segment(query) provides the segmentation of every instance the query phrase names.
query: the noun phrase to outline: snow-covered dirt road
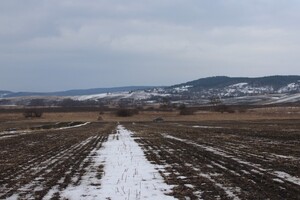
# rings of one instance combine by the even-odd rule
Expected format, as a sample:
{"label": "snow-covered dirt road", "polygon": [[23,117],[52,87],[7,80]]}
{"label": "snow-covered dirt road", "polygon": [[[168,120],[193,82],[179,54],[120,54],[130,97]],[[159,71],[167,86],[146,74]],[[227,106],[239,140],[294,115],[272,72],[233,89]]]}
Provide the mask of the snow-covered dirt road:
{"label": "snow-covered dirt road", "polygon": [[133,140],[133,133],[125,129],[123,126],[119,125],[115,134],[110,135],[107,142],[104,143],[102,148],[92,153],[94,155],[93,158],[94,167],[100,169],[104,166],[101,179],[98,182],[92,179],[97,176],[94,171],[89,171],[84,177],[79,185],[67,187],[64,191],[61,192],[60,196],[69,199],[96,199],[123,200],[132,200],[147,199],[164,200],[173,199],[175,198],[165,194],[172,192],[171,191],[171,186],[167,185],[159,173],[157,169],[159,166],[151,164],[145,157],[144,153],[140,146]]}

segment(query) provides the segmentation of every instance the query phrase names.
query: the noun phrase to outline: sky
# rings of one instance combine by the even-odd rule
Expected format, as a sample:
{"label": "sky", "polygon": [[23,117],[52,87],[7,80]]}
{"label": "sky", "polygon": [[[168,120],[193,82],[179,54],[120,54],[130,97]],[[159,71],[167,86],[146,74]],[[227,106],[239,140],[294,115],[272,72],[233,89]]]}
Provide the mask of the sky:
{"label": "sky", "polygon": [[273,75],[300,75],[299,63],[300,59],[300,0],[294,0],[114,0],[10,0],[0,2],[0,90],[23,91],[41,91],[45,92],[72,89],[80,89],[106,87],[142,85],[153,86],[172,85],[205,77],[222,75],[231,76],[244,76],[251,77]]}

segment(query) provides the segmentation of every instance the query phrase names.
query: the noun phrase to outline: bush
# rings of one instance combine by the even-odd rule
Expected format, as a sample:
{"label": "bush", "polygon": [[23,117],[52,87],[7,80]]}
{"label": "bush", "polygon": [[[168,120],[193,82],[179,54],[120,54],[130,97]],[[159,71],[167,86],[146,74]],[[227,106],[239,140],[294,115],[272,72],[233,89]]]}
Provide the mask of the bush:
{"label": "bush", "polygon": [[234,110],[227,105],[223,104],[222,104],[215,106],[215,111],[218,112],[225,113],[223,112],[231,113],[235,113],[235,110]]}
{"label": "bush", "polygon": [[127,117],[132,116],[139,113],[137,109],[119,109],[116,113],[117,116],[122,117]]}
{"label": "bush", "polygon": [[25,118],[38,118],[42,117],[43,113],[42,111],[38,110],[25,110],[23,114]]}
{"label": "bush", "polygon": [[247,111],[247,109],[245,108],[239,108],[238,111],[240,113],[246,113]]}
{"label": "bush", "polygon": [[101,115],[105,114],[105,112],[101,110],[99,113],[99,115]]}
{"label": "bush", "polygon": [[195,111],[196,110],[192,109],[184,108],[185,109],[181,109],[179,114],[182,115],[193,115]]}
{"label": "bush", "polygon": [[180,104],[182,105],[179,105],[178,109],[181,110],[182,110],[186,109],[186,105],[184,104]]}
{"label": "bush", "polygon": [[148,111],[152,111],[156,109],[152,106],[149,107],[145,109]]}

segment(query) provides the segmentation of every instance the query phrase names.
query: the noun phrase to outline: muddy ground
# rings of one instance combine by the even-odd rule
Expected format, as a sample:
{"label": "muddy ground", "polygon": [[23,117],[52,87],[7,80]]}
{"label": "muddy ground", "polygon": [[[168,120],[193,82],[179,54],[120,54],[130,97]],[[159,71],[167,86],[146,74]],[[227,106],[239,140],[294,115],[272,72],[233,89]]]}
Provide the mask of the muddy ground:
{"label": "muddy ground", "polygon": [[[262,121],[211,121],[201,122],[121,123],[128,129],[134,132],[135,141],[142,147],[148,160],[157,166],[160,173],[166,183],[174,187],[170,195],[183,199],[300,199],[300,120],[264,120]],[[57,191],[61,191],[69,185],[79,185],[82,178],[93,164],[89,158],[92,151],[100,148],[107,139],[109,134],[114,133],[117,123],[92,123],[86,124],[82,121],[82,126],[70,127],[74,124],[63,124],[51,123],[45,123],[19,124],[16,122],[8,124],[0,124],[0,199],[14,198],[25,199],[43,199],[54,186]],[[98,173],[97,178],[101,179],[103,165],[97,167]],[[59,194],[51,194],[51,199],[60,199]]]}
{"label": "muddy ground", "polygon": [[[22,134],[16,134],[8,137],[4,135],[0,135],[0,199],[5,199],[13,195],[18,194],[19,198],[24,199],[42,199],[53,186],[59,183],[59,187],[63,188],[71,183],[71,178],[76,175],[79,181],[81,176],[86,172],[84,170],[89,164],[86,158],[93,149],[101,147],[102,142],[106,140],[108,136],[116,126],[113,124],[92,123],[81,127],[71,128],[64,127],[41,130],[35,130],[28,129]],[[35,123],[33,128],[39,127]]]}
{"label": "muddy ground", "polygon": [[175,185],[173,195],[181,199],[188,197],[194,199],[300,199],[300,121],[296,120],[290,120],[270,121],[267,120],[263,121],[254,121],[235,122],[225,121],[221,122],[185,123],[137,123],[125,126],[130,130],[135,131],[139,143],[144,149],[147,155],[148,159],[154,163],[166,166],[166,168],[160,172],[169,184]]}

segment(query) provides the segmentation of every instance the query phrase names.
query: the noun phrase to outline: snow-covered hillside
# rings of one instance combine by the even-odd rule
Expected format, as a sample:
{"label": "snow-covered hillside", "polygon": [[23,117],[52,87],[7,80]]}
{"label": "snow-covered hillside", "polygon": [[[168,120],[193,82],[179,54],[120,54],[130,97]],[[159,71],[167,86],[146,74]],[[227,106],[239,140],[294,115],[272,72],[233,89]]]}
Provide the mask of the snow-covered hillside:
{"label": "snow-covered hillside", "polygon": [[286,86],[283,87],[278,90],[279,93],[283,93],[296,92],[300,92],[300,80],[296,81],[298,82],[291,83]]}
{"label": "snow-covered hillside", "polygon": [[190,82],[185,85],[183,84],[179,86],[167,88],[165,92],[173,94],[181,94],[200,97],[203,98],[211,96],[218,96],[223,98],[234,97],[252,96],[259,95],[282,94],[291,94],[300,93],[300,80],[295,82],[287,83],[286,85],[282,85],[278,86],[278,84],[257,84],[249,82],[241,82],[228,85],[224,84],[225,85],[217,85],[209,87],[205,87],[201,85],[190,85]]}
{"label": "snow-covered hillside", "polygon": [[12,93],[9,91],[0,91],[0,98],[4,98],[8,95]]}
{"label": "snow-covered hillside", "polygon": [[[160,103],[173,102],[178,103],[205,104],[209,103],[212,97],[216,97],[221,98],[223,102],[230,104],[248,103],[249,104],[283,103],[296,102],[300,101],[298,94],[300,94],[300,76],[269,76],[271,77],[253,78],[242,78],[220,77],[210,77],[168,87],[128,87],[126,92],[126,88],[116,89],[112,88],[107,92],[103,92],[96,93],[101,90],[88,90],[89,95],[73,95],[73,93],[67,92],[70,95],[62,96],[55,96],[51,95],[47,96],[42,95],[24,96],[19,96],[24,94],[19,92],[18,96],[5,101],[2,97],[6,97],[7,91],[0,91],[0,98],[2,98],[0,105],[29,105],[32,99],[46,99],[46,102],[50,102],[48,105],[56,105],[60,106],[59,102],[65,99],[70,99],[81,102],[88,101],[92,101],[104,104],[116,104],[120,103],[124,105],[135,105],[138,103],[151,103],[149,102]],[[59,103],[57,104],[50,103],[56,101]]]}
{"label": "snow-covered hillside", "polygon": [[125,99],[144,100],[149,99],[152,97],[157,96],[166,97],[164,96],[169,96],[170,94],[154,92],[150,91],[135,91],[131,92],[122,92],[110,93],[106,93],[91,95],[75,96],[71,99],[83,101],[86,100],[109,99]]}

